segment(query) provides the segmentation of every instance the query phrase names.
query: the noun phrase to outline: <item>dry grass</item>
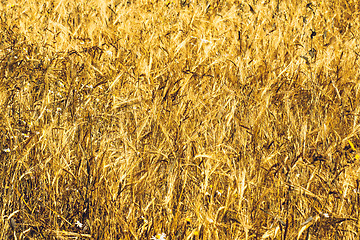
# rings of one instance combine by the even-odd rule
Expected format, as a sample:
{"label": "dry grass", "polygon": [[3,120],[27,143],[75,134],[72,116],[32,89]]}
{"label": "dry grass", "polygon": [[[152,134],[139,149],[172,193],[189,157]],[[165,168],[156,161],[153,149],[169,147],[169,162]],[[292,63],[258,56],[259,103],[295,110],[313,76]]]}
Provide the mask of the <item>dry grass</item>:
{"label": "dry grass", "polygon": [[359,127],[360,102],[359,43],[360,32],[359,4],[352,0],[303,2],[299,0],[232,1],[196,0],[152,1],[148,0],[108,1],[94,0],[12,1],[3,0],[1,4],[0,60],[0,181],[1,239],[149,239],[157,234],[165,233],[168,239],[358,239],[360,219],[359,157],[353,153],[360,146]]}

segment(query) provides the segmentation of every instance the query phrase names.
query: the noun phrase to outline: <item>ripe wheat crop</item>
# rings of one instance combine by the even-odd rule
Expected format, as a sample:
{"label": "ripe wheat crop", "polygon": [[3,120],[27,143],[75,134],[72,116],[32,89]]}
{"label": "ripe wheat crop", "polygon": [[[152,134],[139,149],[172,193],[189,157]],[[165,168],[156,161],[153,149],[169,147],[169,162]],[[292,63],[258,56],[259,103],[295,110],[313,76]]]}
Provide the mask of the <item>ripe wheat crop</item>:
{"label": "ripe wheat crop", "polygon": [[0,227],[0,239],[284,239],[358,239],[360,223],[360,162],[357,150],[360,146],[360,59],[360,35],[359,2],[351,0],[327,1],[274,0],[254,1],[234,0],[175,0],[171,1],[141,0],[2,0],[0,6]]}

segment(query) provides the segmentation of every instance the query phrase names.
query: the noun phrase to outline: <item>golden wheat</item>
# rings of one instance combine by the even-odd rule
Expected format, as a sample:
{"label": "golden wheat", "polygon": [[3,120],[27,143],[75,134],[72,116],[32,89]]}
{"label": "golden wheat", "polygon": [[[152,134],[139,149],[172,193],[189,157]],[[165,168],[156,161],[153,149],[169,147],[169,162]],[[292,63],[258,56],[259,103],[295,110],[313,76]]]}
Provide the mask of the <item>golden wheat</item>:
{"label": "golden wheat", "polygon": [[298,0],[272,0],[258,1],[180,0],[168,1],[146,0],[81,0],[77,1],[61,0],[5,0],[1,2],[0,29],[0,181],[1,239],[358,239],[360,193],[359,156],[354,154],[360,145],[359,132],[360,97],[359,48],[359,4],[353,0],[303,2]]}

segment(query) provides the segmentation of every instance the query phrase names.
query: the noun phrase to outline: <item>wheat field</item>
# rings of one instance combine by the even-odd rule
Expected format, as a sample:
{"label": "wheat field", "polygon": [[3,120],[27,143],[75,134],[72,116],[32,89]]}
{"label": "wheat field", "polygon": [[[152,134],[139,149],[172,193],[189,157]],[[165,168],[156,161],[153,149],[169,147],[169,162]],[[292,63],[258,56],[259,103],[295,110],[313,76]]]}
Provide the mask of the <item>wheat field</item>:
{"label": "wheat field", "polygon": [[226,0],[175,0],[171,1],[143,0],[2,0],[0,6],[0,183],[0,239],[264,239],[359,239],[360,215],[360,156],[356,153],[360,145],[360,73],[359,69],[360,35],[359,2],[351,0],[310,1],[290,0]]}

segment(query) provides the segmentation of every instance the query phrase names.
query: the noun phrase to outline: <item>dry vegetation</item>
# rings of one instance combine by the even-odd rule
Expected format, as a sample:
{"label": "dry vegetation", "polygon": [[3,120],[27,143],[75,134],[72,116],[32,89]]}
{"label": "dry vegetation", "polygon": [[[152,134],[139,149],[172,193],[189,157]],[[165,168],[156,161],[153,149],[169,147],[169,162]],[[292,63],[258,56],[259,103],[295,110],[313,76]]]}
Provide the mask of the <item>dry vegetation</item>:
{"label": "dry vegetation", "polygon": [[149,239],[157,234],[165,233],[168,239],[358,239],[360,219],[360,161],[355,153],[360,144],[359,131],[360,98],[359,47],[360,28],[359,4],[352,0],[303,2],[299,0],[269,0],[259,1],[179,0],[169,1],[131,0],[108,1],[96,0],[28,0],[8,1],[1,2],[0,51],[0,196],[0,239]]}

